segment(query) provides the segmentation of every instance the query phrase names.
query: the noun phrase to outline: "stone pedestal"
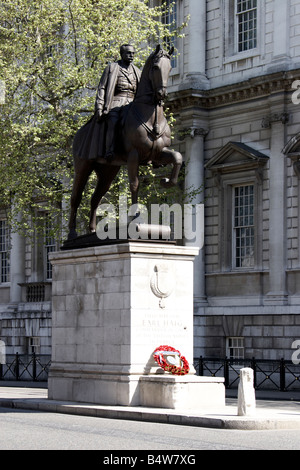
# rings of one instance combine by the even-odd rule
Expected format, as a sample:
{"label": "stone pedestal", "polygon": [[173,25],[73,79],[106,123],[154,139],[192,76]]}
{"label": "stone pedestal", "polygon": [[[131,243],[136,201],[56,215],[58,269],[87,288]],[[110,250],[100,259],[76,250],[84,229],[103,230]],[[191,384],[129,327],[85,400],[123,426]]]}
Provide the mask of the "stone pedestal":
{"label": "stone pedestal", "polygon": [[[176,246],[171,244],[131,241],[125,243],[57,252],[52,254],[53,276],[52,292],[53,296],[52,359],[48,382],[49,398],[54,399],[109,405],[147,406],[148,401],[141,402],[141,378],[152,377],[157,378],[162,369],[158,367],[153,358],[153,352],[159,345],[169,345],[179,350],[192,365],[193,361],[193,261],[198,252],[197,248]],[[165,373],[159,376],[168,380],[171,374]],[[192,377],[193,383],[197,378],[193,375],[189,375],[184,378]],[[165,400],[161,406],[166,406]]]}
{"label": "stone pedestal", "polygon": [[157,376],[144,376],[140,378],[140,402],[142,406],[151,407],[193,410],[214,409],[225,405],[224,379],[217,377],[200,377],[189,375],[179,376],[170,375],[162,377]]}

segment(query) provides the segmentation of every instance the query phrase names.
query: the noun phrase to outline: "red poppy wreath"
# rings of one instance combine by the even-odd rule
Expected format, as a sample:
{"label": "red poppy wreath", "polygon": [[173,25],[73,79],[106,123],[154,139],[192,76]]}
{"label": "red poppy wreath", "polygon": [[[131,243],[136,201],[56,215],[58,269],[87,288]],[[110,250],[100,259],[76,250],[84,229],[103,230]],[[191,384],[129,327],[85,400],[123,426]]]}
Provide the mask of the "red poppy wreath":
{"label": "red poppy wreath", "polygon": [[[175,375],[184,375],[188,374],[189,370],[189,364],[186,358],[182,356],[180,352],[174,348],[166,345],[162,345],[155,349],[153,356],[155,360],[162,369]],[[178,353],[181,365],[182,366],[177,366],[168,362],[165,356],[168,351]]]}

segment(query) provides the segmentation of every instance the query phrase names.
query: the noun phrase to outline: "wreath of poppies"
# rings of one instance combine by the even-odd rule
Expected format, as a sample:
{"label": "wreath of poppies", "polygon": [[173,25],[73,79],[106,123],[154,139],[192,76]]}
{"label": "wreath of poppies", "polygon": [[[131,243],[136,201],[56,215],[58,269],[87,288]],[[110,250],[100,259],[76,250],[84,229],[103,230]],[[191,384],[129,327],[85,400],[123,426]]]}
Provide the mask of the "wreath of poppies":
{"label": "wreath of poppies", "polygon": [[[162,369],[174,375],[184,375],[188,374],[189,370],[190,370],[188,360],[183,356],[182,356],[180,352],[174,348],[166,345],[162,345],[155,349],[153,356],[155,360]],[[180,358],[181,366],[171,365],[165,358],[163,353],[169,351],[178,353]]]}

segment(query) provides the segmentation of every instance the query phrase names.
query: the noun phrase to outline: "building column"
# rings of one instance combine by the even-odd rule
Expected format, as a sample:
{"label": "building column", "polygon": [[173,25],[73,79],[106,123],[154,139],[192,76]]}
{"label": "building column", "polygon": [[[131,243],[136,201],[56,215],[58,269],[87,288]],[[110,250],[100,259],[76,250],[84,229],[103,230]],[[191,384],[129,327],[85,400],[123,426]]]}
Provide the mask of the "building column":
{"label": "building column", "polygon": [[[204,139],[208,132],[205,128],[191,128],[186,135],[186,157],[185,161],[186,167],[185,190],[188,195],[191,191],[198,191],[187,199],[185,206],[184,232],[190,239],[192,231],[195,235],[192,240],[185,237],[184,242],[186,246],[197,246],[200,248],[199,255],[195,257],[194,266],[194,312],[197,313],[200,307],[206,305],[205,278],[205,265],[204,242]],[[187,213],[192,205],[192,214]]]}
{"label": "building column", "polygon": [[285,169],[286,160],[282,152],[285,144],[285,123],[287,119],[287,115],[283,113],[274,113],[269,118],[269,124],[271,129],[271,133],[269,181],[270,186],[269,193],[269,291],[263,303],[273,305],[285,305],[287,302],[286,269],[286,167]]}
{"label": "building column", "polygon": [[268,68],[269,72],[281,71],[285,67],[289,65],[291,61],[290,52],[290,0],[274,0],[274,29],[273,38],[274,36],[273,49],[274,47],[272,61]]}
{"label": "building column", "polygon": [[17,232],[13,232],[11,235],[11,240],[10,263],[10,302],[14,303],[21,302],[21,286],[18,284],[25,282],[25,237]]}
{"label": "building column", "polygon": [[208,85],[208,80],[206,76],[206,1],[190,0],[189,3],[189,13],[190,15],[188,37],[189,35],[188,44],[188,59],[186,80],[190,83],[192,88],[206,88]]}

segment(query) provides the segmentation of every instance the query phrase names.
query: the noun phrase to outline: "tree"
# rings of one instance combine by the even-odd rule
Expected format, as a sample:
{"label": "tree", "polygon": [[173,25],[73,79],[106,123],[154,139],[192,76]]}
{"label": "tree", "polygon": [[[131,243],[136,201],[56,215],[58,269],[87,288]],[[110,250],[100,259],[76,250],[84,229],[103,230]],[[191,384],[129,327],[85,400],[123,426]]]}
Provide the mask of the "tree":
{"label": "tree", "polygon": [[[173,25],[163,25],[160,20],[164,7],[150,8],[147,0],[30,0],[7,0],[0,3],[0,82],[5,84],[5,103],[0,106],[0,205],[7,209],[9,218],[14,229],[25,231],[27,235],[39,228],[39,210],[43,210],[60,217],[64,200],[67,214],[72,180],[72,139],[77,130],[86,122],[93,112],[96,88],[101,74],[108,62],[118,60],[120,43],[132,43],[137,51],[135,63],[141,68],[154,43],[167,41],[180,31],[174,31]],[[89,190],[87,189],[86,204],[89,200]],[[16,217],[16,213],[24,215],[21,219]]]}

